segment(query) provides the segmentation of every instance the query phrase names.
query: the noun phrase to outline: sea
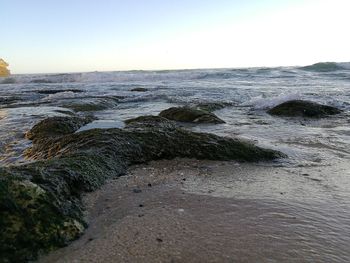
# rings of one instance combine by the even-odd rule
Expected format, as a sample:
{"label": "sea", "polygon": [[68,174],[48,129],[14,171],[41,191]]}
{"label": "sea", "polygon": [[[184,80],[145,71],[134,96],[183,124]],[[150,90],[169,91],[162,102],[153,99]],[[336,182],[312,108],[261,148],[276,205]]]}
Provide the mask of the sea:
{"label": "sea", "polygon": [[[272,198],[266,190],[259,192],[259,186],[270,183],[279,188],[282,181],[286,189],[292,189],[290,198],[282,204],[292,207],[290,213],[305,217],[304,221],[295,226],[296,231],[300,230],[290,242],[305,242],[305,251],[316,249],[332,262],[350,262],[350,157],[350,63],[319,63],[304,67],[273,67],[179,70],[104,72],[15,75],[0,81],[0,165],[5,166],[22,164],[32,161],[24,158],[22,152],[32,144],[24,138],[24,133],[40,120],[53,116],[69,116],[74,114],[71,105],[84,104],[95,105],[97,110],[76,113],[82,115],[94,115],[96,120],[80,129],[105,128],[123,128],[124,120],[143,115],[158,115],[160,111],[175,106],[194,105],[200,103],[222,103],[227,107],[213,112],[227,123],[213,125],[203,124],[197,125],[181,124],[187,129],[247,140],[263,147],[275,149],[284,153],[289,157],[270,163],[260,163],[260,167],[268,167],[270,171],[278,171],[282,169],[293,175],[286,181],[271,174],[272,182],[267,174],[262,178],[255,177],[244,184],[254,183],[256,191],[245,196],[242,185],[237,189],[231,188],[230,197],[265,199]],[[336,107],[344,111],[341,114],[321,119],[289,118],[276,117],[267,114],[267,110],[287,100],[307,100]],[[131,91],[136,88],[143,88],[143,91]]]}

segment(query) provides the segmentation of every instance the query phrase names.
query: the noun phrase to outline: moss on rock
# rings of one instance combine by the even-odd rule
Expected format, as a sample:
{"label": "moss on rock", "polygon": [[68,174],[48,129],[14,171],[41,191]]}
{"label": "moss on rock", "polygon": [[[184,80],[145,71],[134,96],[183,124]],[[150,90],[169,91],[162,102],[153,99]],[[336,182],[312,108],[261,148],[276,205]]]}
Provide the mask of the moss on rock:
{"label": "moss on rock", "polygon": [[48,138],[52,137],[61,136],[72,133],[79,129],[82,126],[92,121],[92,118],[68,117],[51,117],[44,120],[35,125],[31,130],[26,133],[26,138],[32,140],[36,140],[42,138]]}
{"label": "moss on rock", "polygon": [[211,112],[222,109],[228,106],[232,106],[233,105],[229,103],[217,102],[210,102],[206,103],[200,103],[195,105],[194,108],[204,111]]}
{"label": "moss on rock", "polygon": [[268,111],[269,114],[278,116],[295,117],[303,117],[316,118],[320,118],[341,113],[341,110],[331,106],[322,105],[314,102],[309,101],[295,100],[291,100],[293,101],[288,101],[281,104],[273,108]]}
{"label": "moss on rock", "polygon": [[209,123],[216,124],[225,123],[225,122],[212,113],[207,111],[195,108],[189,107],[173,107],[160,112],[159,116],[166,118],[170,120],[178,121],[182,122],[203,123]]}

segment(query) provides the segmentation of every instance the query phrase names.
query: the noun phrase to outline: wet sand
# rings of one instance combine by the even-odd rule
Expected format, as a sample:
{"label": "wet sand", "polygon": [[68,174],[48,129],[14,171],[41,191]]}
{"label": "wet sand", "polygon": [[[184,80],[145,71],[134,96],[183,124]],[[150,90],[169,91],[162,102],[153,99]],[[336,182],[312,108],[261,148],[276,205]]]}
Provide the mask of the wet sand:
{"label": "wet sand", "polygon": [[41,258],[39,262],[43,263],[54,262],[350,262],[350,220],[349,171],[348,166],[338,166],[333,182],[327,174],[327,168],[288,168],[234,163],[177,159],[170,161],[160,161],[133,167],[126,176],[110,181],[98,191],[88,194],[85,198],[89,227],[81,238],[70,245]]}

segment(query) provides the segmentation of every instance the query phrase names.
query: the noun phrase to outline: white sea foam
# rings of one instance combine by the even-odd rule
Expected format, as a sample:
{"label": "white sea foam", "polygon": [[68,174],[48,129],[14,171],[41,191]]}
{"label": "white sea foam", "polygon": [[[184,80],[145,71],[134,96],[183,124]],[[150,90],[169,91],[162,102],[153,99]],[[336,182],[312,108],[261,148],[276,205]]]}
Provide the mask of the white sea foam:
{"label": "white sea foam", "polygon": [[53,100],[58,99],[73,98],[77,96],[82,96],[78,94],[71,91],[63,91],[65,92],[54,93],[56,94],[51,94],[44,98],[44,100]]}
{"label": "white sea foam", "polygon": [[251,106],[255,109],[266,109],[274,107],[284,102],[292,100],[297,100],[302,98],[302,96],[298,93],[290,93],[286,94],[282,94],[278,96],[274,97],[270,97],[268,98],[261,96],[254,97],[252,98],[248,101],[241,104],[241,106]]}

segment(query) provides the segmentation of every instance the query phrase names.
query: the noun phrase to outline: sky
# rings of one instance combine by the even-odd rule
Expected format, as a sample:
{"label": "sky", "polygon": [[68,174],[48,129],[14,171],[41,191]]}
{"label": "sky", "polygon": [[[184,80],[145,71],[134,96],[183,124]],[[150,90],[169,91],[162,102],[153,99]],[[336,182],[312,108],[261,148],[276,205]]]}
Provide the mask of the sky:
{"label": "sky", "polygon": [[0,57],[8,61],[12,73],[44,73],[133,70],[209,68],[233,68],[240,67],[306,65],[323,61],[350,62],[350,36],[348,28],[350,24],[350,0],[344,0],[200,0],[79,0],[0,0],[1,33],[0,38]]}

